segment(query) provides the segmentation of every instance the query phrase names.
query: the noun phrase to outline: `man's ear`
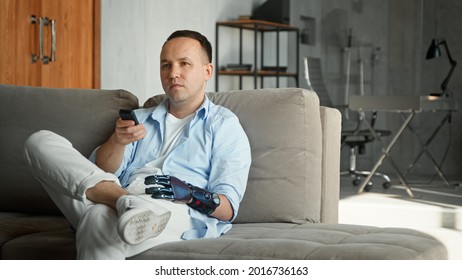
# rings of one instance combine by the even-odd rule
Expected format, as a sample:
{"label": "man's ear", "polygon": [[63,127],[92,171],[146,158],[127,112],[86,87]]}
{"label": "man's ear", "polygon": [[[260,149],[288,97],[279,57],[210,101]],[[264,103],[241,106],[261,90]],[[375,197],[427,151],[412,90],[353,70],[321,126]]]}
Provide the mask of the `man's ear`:
{"label": "man's ear", "polygon": [[212,63],[209,63],[204,66],[204,72],[206,80],[208,80],[212,77],[213,73],[214,67]]}

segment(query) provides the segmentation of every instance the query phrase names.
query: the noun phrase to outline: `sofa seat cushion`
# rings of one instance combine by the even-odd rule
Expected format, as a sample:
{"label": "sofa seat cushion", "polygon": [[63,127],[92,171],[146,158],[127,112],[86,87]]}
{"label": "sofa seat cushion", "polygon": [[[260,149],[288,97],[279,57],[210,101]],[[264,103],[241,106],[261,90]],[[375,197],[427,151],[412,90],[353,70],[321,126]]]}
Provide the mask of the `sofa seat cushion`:
{"label": "sofa seat cushion", "polygon": [[370,259],[374,260],[381,259],[399,260],[404,259],[447,259],[447,251],[443,244],[428,235],[415,230],[399,228],[381,228],[369,226],[329,224],[301,224],[279,223],[264,223],[260,224],[235,224],[230,232],[216,239],[206,239],[185,241],[163,244],[134,257],[132,259],[305,259],[318,260],[337,259],[341,260]]}
{"label": "sofa seat cushion", "polygon": [[75,240],[75,234],[67,220],[61,216],[41,216],[13,213],[0,213],[0,259],[75,259],[76,255]]}
{"label": "sofa seat cushion", "polygon": [[[336,259],[343,260],[366,259],[387,259],[391,260],[410,259],[447,259],[447,251],[443,244],[428,235],[415,230],[399,228],[381,228],[369,226],[328,224],[254,223],[256,224],[236,224],[230,232],[216,239],[205,239],[175,242],[160,245],[131,258],[134,259],[302,259],[321,260]],[[2,220],[0,231],[0,240],[2,244],[0,251],[0,259],[72,259],[76,258],[75,239],[75,234],[63,217],[39,216],[22,216],[8,221]]]}

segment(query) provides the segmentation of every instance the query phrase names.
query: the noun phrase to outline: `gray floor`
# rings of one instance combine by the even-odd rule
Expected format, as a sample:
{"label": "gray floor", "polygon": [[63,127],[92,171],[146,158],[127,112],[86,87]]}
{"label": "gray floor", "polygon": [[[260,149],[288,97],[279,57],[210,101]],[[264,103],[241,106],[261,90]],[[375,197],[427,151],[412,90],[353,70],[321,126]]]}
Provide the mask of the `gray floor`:
{"label": "gray floor", "polygon": [[[372,180],[373,184],[370,193],[396,195],[396,198],[412,201],[419,201],[420,203],[439,204],[445,204],[457,206],[462,206],[462,183],[455,181],[451,181],[449,186],[445,184],[442,180],[430,178],[428,179],[412,179],[408,181],[410,188],[415,197],[411,197],[407,194],[406,187],[400,184],[399,180],[392,178],[392,185],[389,189],[385,189],[381,186],[384,181],[381,179],[375,178]],[[357,195],[359,187],[355,187],[352,183],[352,178],[345,176],[341,176],[341,186],[340,197],[345,198],[351,196]]]}
{"label": "gray floor", "polygon": [[448,249],[450,259],[462,260],[462,186],[457,182],[451,181],[451,186],[445,185],[443,181],[429,179],[409,180],[411,189],[414,197],[409,196],[404,186],[400,185],[398,180],[392,179],[392,186],[388,189],[383,189],[381,179],[374,179],[372,188],[369,192],[357,193],[358,187],[353,186],[351,177],[341,177],[340,201],[339,210],[339,222],[349,224],[361,224],[385,227],[403,227],[416,229],[430,234],[444,243]]}

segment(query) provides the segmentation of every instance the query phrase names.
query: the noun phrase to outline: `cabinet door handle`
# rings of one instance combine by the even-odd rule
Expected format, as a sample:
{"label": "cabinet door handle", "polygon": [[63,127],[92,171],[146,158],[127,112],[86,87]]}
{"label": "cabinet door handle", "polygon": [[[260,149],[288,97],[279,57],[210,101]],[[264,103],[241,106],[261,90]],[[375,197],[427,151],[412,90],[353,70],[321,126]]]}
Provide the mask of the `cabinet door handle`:
{"label": "cabinet door handle", "polygon": [[[54,62],[55,60],[56,46],[56,27],[55,20],[47,17],[41,17],[39,21],[40,25],[40,58],[42,59],[43,63],[43,64],[47,64],[50,62]],[[44,32],[43,31],[44,26],[50,26],[51,30],[51,48],[50,55],[44,55],[43,36]]]}
{"label": "cabinet door handle", "polygon": [[44,50],[43,41],[44,27],[47,23],[48,22],[48,18],[39,17],[39,59],[42,59],[43,63],[46,64],[48,63],[47,59],[43,56]]}
{"label": "cabinet door handle", "polygon": [[[40,59],[42,60],[43,64],[47,64],[56,60],[56,24],[55,20],[47,17],[40,17],[37,21],[37,17],[33,14],[30,18],[32,24],[36,24],[38,21],[39,27],[39,54],[33,53],[31,55],[32,64],[36,62]],[[49,56],[44,55],[44,27],[50,26],[51,30],[51,50]]]}
{"label": "cabinet door handle", "polygon": [[51,21],[51,61],[53,62],[55,61],[56,45],[56,32],[55,21],[53,18]]}
{"label": "cabinet door handle", "polygon": [[[32,63],[36,63],[41,57],[40,58],[40,54],[34,53],[34,51],[32,51],[31,54],[31,61]],[[35,15],[31,15],[30,20],[32,25],[33,24],[37,24],[38,20],[37,22],[37,17]],[[40,40],[40,36],[39,39],[39,46],[41,41]]]}

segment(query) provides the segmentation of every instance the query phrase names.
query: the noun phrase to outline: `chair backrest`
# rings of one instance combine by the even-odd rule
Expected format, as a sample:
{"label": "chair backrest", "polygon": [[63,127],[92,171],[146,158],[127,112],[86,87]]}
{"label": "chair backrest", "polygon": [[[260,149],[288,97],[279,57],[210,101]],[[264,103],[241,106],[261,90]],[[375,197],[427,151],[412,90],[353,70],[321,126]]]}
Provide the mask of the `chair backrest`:
{"label": "chair backrest", "polygon": [[[332,101],[329,95],[323,79],[321,58],[312,57],[304,57],[305,71],[305,78],[308,87],[318,95],[321,105],[331,107],[344,107],[343,109],[339,108],[342,114],[342,147],[345,142],[351,141],[354,143],[366,143],[375,140],[373,134],[368,131],[361,120],[358,113],[349,110],[347,106],[335,106]],[[377,112],[373,112],[365,121],[368,121],[371,127],[375,129],[375,123],[377,116]],[[389,135],[389,131],[381,130],[376,131],[383,135]],[[357,134],[362,130],[360,140],[357,139]]]}
{"label": "chair backrest", "polygon": [[[304,57],[305,69],[305,77],[307,85],[318,95],[320,104],[324,106],[333,107],[345,107],[343,108],[338,108],[342,114],[342,128],[342,144],[350,136],[354,136],[355,132],[359,132],[360,129],[363,129],[362,122],[359,117],[358,113],[349,111],[347,105],[341,106],[335,106],[330,97],[323,79],[322,70],[322,63],[320,58],[314,57]],[[375,115],[372,115],[370,122],[373,128],[374,127]],[[369,137],[369,136],[361,141],[368,142],[374,139]]]}
{"label": "chair backrest", "polygon": [[320,105],[329,107],[333,107],[333,103],[328,93],[325,85],[323,79],[321,62],[321,58],[308,57],[304,57],[305,67],[305,77],[307,85],[311,86],[318,96],[320,101]]}
{"label": "chair backrest", "polygon": [[[340,105],[336,106],[330,97],[324,82],[322,68],[322,63],[320,58],[312,57],[304,57],[305,71],[305,76],[306,82],[309,88],[313,90],[318,96],[320,101],[320,105],[331,107],[336,107],[341,111],[342,115],[342,123],[343,131],[342,135],[350,135],[352,131],[357,131],[362,128],[361,122],[357,113],[349,111],[347,105]],[[374,122],[376,118],[372,118]]]}

